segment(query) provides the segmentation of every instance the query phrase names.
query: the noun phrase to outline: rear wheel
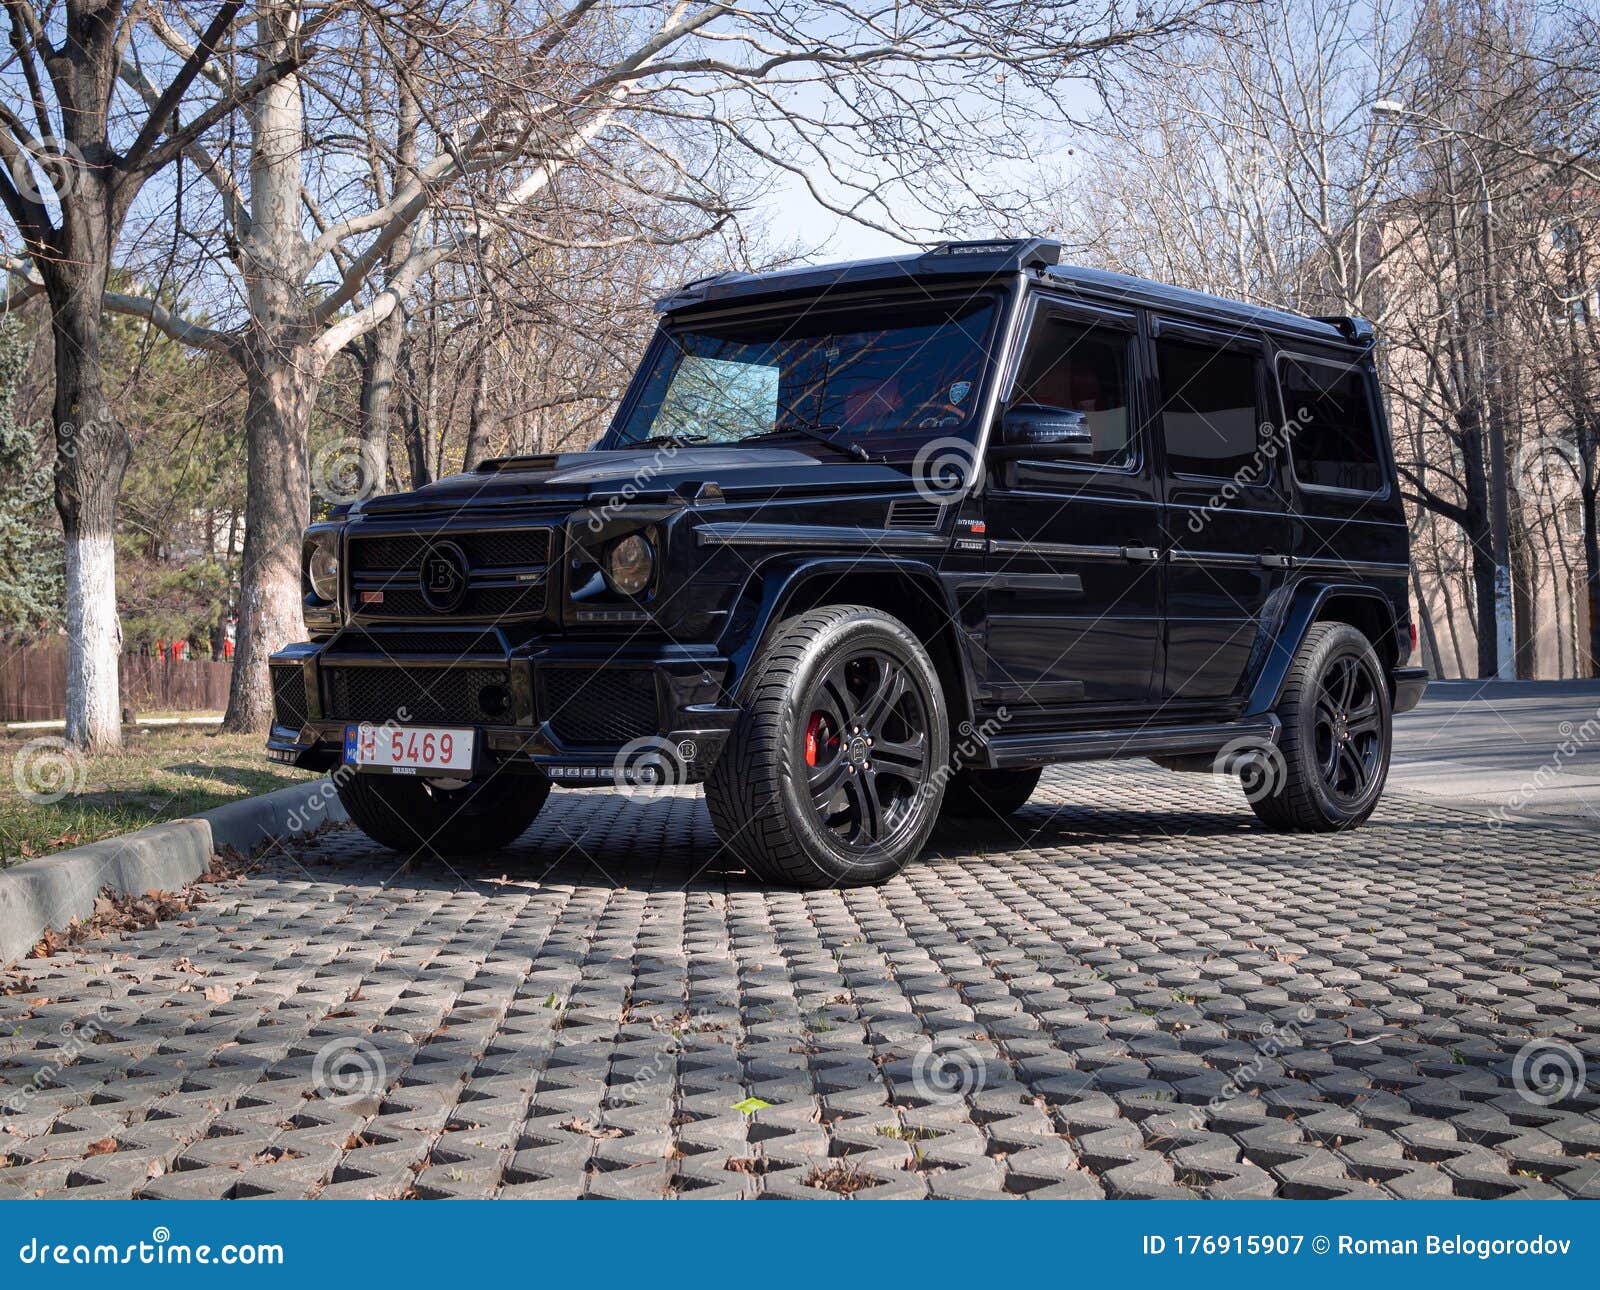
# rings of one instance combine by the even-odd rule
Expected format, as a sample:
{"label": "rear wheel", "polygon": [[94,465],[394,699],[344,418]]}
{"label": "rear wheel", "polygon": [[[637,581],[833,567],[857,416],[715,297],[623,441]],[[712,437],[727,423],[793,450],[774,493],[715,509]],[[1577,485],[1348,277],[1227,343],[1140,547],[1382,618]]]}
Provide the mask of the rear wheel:
{"label": "rear wheel", "polygon": [[1329,831],[1357,826],[1369,817],[1380,799],[1389,766],[1392,738],[1391,700],[1382,666],[1368,639],[1352,625],[1331,622],[1315,624],[1308,632],[1292,662],[1277,712],[1283,726],[1276,758],[1270,752],[1253,774],[1245,774],[1246,794],[1256,815],[1276,830]]}
{"label": "rear wheel", "polygon": [[921,643],[903,623],[880,611],[856,606],[832,606],[804,613],[779,624],[741,691],[742,713],[706,786],[707,804],[719,837],[762,881],[815,888],[876,883],[889,878],[923,847],[937,817],[944,786],[934,771],[948,759],[948,717],[936,670]]}
{"label": "rear wheel", "polygon": [[1040,768],[1006,770],[964,768],[952,776],[947,786],[943,804],[943,815],[950,818],[980,820],[1009,817],[1028,802],[1040,781],[1042,772]]}
{"label": "rear wheel", "polygon": [[503,848],[520,836],[537,816],[550,792],[550,781],[543,776],[506,773],[456,786],[426,777],[356,774],[339,783],[339,797],[353,823],[372,840],[396,851],[455,856],[492,852]]}

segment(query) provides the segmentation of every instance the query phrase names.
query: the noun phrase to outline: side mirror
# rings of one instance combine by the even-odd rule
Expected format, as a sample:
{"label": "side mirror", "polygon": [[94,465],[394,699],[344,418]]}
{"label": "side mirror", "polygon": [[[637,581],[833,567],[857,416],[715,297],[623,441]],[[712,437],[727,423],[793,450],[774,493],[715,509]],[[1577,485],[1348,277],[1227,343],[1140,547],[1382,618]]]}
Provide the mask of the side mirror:
{"label": "side mirror", "polygon": [[1084,412],[1032,404],[1019,404],[1004,412],[1000,428],[1000,443],[1007,448],[1030,448],[1046,450],[1053,455],[1076,457],[1092,457],[1094,450],[1093,436]]}

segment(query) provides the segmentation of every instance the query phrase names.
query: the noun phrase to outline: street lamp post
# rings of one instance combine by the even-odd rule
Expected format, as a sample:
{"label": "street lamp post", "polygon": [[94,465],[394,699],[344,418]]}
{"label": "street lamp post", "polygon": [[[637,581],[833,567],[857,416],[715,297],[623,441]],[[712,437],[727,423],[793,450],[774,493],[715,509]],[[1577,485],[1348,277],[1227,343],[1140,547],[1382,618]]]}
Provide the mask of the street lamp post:
{"label": "street lamp post", "polygon": [[[1480,184],[1479,229],[1481,246],[1484,329],[1482,352],[1486,436],[1488,440],[1490,472],[1490,521],[1494,565],[1495,673],[1502,681],[1515,679],[1515,623],[1509,551],[1509,492],[1505,437],[1506,418],[1500,374],[1498,337],[1499,287],[1494,271],[1493,204],[1486,171],[1473,150],[1463,144],[1462,151],[1473,164]],[[1433,116],[1405,106],[1394,100],[1381,100],[1371,105],[1374,114],[1415,119],[1433,125],[1442,135],[1463,138],[1462,132]]]}

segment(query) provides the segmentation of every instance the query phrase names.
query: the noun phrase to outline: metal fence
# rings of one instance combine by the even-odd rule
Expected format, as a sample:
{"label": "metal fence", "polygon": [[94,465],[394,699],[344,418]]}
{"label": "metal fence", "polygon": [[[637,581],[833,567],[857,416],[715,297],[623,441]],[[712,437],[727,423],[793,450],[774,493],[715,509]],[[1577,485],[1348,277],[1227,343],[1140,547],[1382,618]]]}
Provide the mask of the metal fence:
{"label": "metal fence", "polygon": [[[164,711],[217,711],[226,708],[232,663],[188,660],[176,662],[156,657],[126,654],[119,659],[122,706],[141,712]],[[66,681],[66,644],[62,640],[24,646],[0,644],[0,721],[49,720],[63,718]]]}

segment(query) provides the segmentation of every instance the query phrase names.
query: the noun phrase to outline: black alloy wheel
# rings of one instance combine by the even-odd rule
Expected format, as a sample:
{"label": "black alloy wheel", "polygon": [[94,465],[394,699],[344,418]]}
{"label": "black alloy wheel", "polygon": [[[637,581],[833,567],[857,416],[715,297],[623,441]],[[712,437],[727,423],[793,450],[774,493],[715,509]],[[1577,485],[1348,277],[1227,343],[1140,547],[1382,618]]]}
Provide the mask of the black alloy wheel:
{"label": "black alloy wheel", "polygon": [[801,733],[801,758],[807,768],[807,787],[817,822],[847,848],[861,850],[894,845],[897,835],[915,821],[918,803],[926,798],[932,778],[928,713],[903,664],[883,652],[867,649],[839,655],[815,683],[808,704],[811,712]]}
{"label": "black alloy wheel", "polygon": [[1319,622],[1309,628],[1290,665],[1277,709],[1282,728],[1277,745],[1263,749],[1246,784],[1246,796],[1258,818],[1277,830],[1328,831],[1354,827],[1368,818],[1378,803],[1387,777],[1392,744],[1392,710],[1387,678],[1371,642],[1358,628],[1342,622]]}

